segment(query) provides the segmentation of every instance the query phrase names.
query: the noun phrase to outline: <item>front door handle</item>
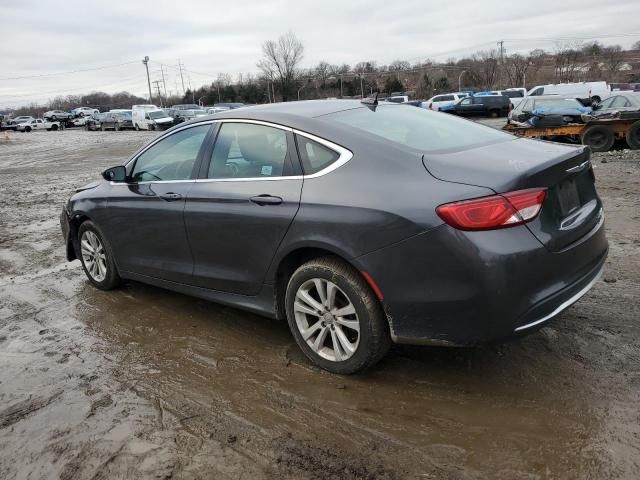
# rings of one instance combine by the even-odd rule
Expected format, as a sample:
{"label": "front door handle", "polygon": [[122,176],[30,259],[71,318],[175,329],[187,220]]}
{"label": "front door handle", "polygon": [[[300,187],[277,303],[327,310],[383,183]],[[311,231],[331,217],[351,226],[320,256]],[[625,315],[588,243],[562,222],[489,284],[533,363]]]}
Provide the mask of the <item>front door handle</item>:
{"label": "front door handle", "polygon": [[182,195],[178,193],[170,192],[165,194],[159,195],[163,200],[168,201],[174,201],[182,199]]}
{"label": "front door handle", "polygon": [[250,201],[256,204],[261,205],[280,205],[284,201],[280,197],[263,194],[264,195],[255,196],[250,198]]}

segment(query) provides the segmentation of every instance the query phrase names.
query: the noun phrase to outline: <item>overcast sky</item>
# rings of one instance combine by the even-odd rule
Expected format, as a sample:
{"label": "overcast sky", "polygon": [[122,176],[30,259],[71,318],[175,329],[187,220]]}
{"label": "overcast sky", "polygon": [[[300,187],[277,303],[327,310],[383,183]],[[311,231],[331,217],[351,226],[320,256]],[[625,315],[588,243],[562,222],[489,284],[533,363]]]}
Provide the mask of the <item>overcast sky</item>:
{"label": "overcast sky", "polygon": [[[375,60],[380,65],[404,58],[413,62],[425,59],[444,60],[482,49],[496,48],[497,40],[504,40],[507,53],[538,48],[553,49],[555,40],[568,37],[629,46],[640,39],[640,0],[538,0],[534,2],[486,0],[439,1],[427,0],[238,0],[234,1],[192,0],[113,0],[105,2],[67,0],[59,1],[31,0],[20,1],[0,0],[0,108],[44,101],[51,97],[100,90],[111,93],[124,90],[147,96],[146,77],[141,59],[148,54],[152,80],[160,79],[160,63],[167,65],[166,90],[182,89],[177,67],[179,58],[186,68],[185,81],[195,87],[211,82],[220,73],[256,72],[263,42],[291,29],[305,45],[303,67],[311,67],[322,59],[336,64]],[[48,75],[54,73],[112,66],[120,66],[70,74]],[[27,79],[12,79],[31,75],[47,75]]]}

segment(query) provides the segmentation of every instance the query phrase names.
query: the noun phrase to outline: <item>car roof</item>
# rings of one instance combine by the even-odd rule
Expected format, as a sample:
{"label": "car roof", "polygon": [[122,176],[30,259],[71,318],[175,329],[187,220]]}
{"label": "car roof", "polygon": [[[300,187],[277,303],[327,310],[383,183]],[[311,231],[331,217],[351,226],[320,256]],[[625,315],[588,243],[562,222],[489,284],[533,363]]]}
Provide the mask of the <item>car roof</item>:
{"label": "car roof", "polygon": [[[319,135],[339,135],[344,131],[344,127],[338,127],[329,122],[322,122],[320,117],[338,112],[369,107],[358,100],[309,100],[303,101],[285,102],[250,106],[228,110],[205,116],[197,117],[174,127],[167,132],[190,125],[200,124],[209,120],[219,120],[230,119],[263,121],[277,124]],[[379,102],[387,108],[414,108],[401,103],[385,102]]]}

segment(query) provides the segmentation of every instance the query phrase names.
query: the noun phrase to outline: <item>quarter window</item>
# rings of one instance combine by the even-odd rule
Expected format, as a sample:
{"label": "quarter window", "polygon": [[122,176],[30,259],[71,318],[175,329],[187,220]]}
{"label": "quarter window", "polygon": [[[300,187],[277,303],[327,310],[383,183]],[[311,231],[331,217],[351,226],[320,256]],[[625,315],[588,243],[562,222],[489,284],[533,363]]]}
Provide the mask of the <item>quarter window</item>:
{"label": "quarter window", "polygon": [[287,164],[288,152],[286,131],[278,128],[247,123],[224,122],[221,126],[212,155],[207,176],[211,179],[240,178],[264,178],[284,176],[290,174]]}
{"label": "quarter window", "polygon": [[201,125],[179,131],[164,138],[140,155],[136,161],[131,176],[133,182],[151,181],[185,180],[190,178],[197,157],[206,135],[211,125]]}
{"label": "quarter window", "polygon": [[304,173],[308,175],[315,173],[325,168],[335,162],[340,156],[337,152],[319,143],[302,136],[298,135],[296,137],[300,156],[303,165]]}

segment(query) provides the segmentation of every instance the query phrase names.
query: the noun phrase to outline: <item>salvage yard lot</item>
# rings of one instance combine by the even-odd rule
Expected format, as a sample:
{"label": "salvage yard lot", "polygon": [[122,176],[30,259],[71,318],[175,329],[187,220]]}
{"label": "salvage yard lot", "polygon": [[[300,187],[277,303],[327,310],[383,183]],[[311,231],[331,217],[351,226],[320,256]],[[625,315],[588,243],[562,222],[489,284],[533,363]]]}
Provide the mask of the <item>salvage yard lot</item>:
{"label": "salvage yard lot", "polygon": [[117,164],[157,134],[150,132],[93,132],[66,130],[62,132],[0,134],[0,478],[109,478],[117,475],[130,478],[452,478],[638,478],[640,462],[640,151],[622,150],[593,155],[597,185],[605,205],[610,252],[604,277],[586,296],[542,331],[505,345],[468,349],[395,347],[387,358],[365,376],[339,377],[309,366],[295,345],[286,324],[137,283],[129,283],[120,290],[105,293],[90,286],[78,262],[66,263],[58,221],[60,210],[73,189],[96,179],[102,169]]}

